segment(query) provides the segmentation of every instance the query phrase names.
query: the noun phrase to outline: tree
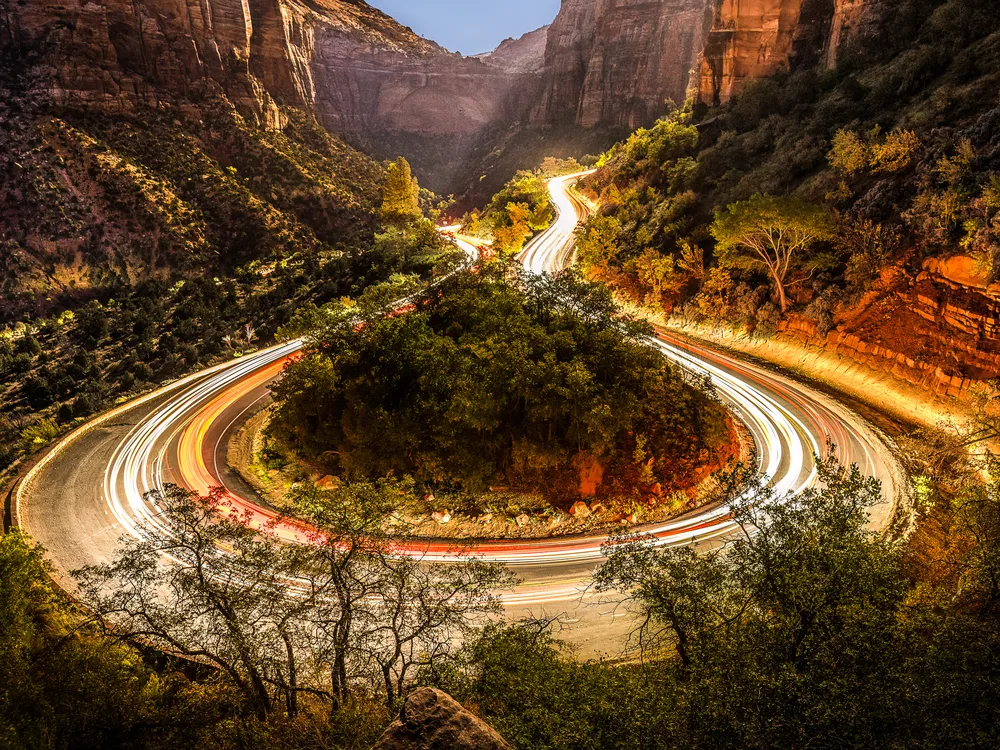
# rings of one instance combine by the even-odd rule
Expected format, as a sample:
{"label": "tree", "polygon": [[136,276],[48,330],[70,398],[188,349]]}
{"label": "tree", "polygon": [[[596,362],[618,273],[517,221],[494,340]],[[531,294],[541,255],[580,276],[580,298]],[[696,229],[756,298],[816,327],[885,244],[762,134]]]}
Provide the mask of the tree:
{"label": "tree", "polygon": [[268,432],[282,446],[325,463],[329,471],[355,480],[407,474],[423,486],[461,488],[475,493],[501,483],[579,495],[580,468],[590,459],[600,461],[607,481],[620,476],[632,486],[636,437],[646,435],[658,482],[670,483],[702,448],[713,448],[722,414],[710,400],[690,389],[672,366],[639,335],[647,329],[622,315],[608,291],[572,273],[539,278],[499,263],[470,273],[456,274],[425,297],[406,315],[362,313],[364,326],[348,315],[334,319],[308,338],[307,356],[287,368],[283,379],[273,387],[277,407]]}
{"label": "tree", "polygon": [[275,687],[287,695],[289,712],[294,713],[298,688],[294,644],[290,644],[289,632],[294,620],[314,602],[318,592],[307,584],[300,597],[287,596],[287,581],[303,580],[307,562],[295,547],[280,547],[271,536],[255,532],[230,507],[221,491],[202,499],[178,487],[169,487],[162,493],[154,491],[146,498],[170,521],[141,539],[124,537],[120,554],[111,562],[77,571],[84,601],[103,618],[108,629],[122,638],[141,639],[169,653],[205,660],[220,669],[239,689],[256,717],[263,720],[273,708]]}
{"label": "tree", "polygon": [[202,660],[216,666],[243,695],[247,708],[263,721],[282,699],[287,716],[297,716],[302,694],[329,702],[336,711],[344,708],[359,685],[392,708],[411,683],[416,666],[431,666],[450,656],[452,639],[473,635],[474,629],[500,610],[496,592],[510,586],[514,579],[503,567],[465,558],[456,549],[453,563],[436,564],[402,555],[385,535],[380,524],[399,496],[399,488],[387,482],[320,491],[308,486],[298,489],[295,502],[308,524],[293,523],[302,543],[280,543],[273,530],[255,531],[228,505],[221,490],[203,499],[174,486],[147,496],[171,522],[166,528],[151,530],[145,539],[123,539],[123,549],[113,562],[77,572],[84,600],[99,614],[107,630],[122,638],[140,639],[165,651]]}
{"label": "tree", "polygon": [[577,243],[577,250],[580,261],[584,268],[602,272],[606,271],[616,260],[621,248],[619,237],[621,230],[621,224],[617,218],[600,215],[596,215],[586,223],[578,234]]}
{"label": "tree", "polygon": [[389,224],[404,225],[422,217],[419,201],[419,186],[417,180],[412,174],[410,165],[404,157],[399,157],[396,161],[390,164],[387,169],[386,183],[383,189],[383,201],[380,212],[383,221]]}
{"label": "tree", "polygon": [[688,691],[687,731],[707,746],[801,746],[805,744],[846,747],[881,745],[892,728],[891,715],[905,695],[900,670],[903,660],[897,629],[904,608],[906,590],[895,545],[867,530],[868,507],[881,501],[880,483],[829,458],[819,461],[820,488],[781,498],[755,480],[750,469],[739,469],[721,478],[722,491],[743,534],[724,549],[705,553],[657,547],[641,537],[623,537],[608,545],[609,560],[596,574],[597,587],[637,606],[644,623],[638,635],[647,657],[664,658],[664,646],[675,651],[678,676]]}
{"label": "tree", "polygon": [[748,200],[730,205],[725,211],[717,213],[711,232],[717,243],[716,250],[718,259],[722,266],[752,270],[763,270],[770,276],[778,296],[782,313],[787,312],[788,304],[786,289],[789,274],[803,268],[815,270],[817,266],[804,256],[807,250],[816,243],[831,239],[835,233],[835,224],[829,211],[824,207],[814,205],[797,198],[762,195],[758,194]]}

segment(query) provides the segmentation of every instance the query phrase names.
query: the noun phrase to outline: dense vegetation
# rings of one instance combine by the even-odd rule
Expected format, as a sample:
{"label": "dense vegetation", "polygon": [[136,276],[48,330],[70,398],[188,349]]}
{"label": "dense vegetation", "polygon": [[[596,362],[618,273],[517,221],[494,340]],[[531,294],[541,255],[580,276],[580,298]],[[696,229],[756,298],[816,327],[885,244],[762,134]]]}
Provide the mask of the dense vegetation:
{"label": "dense vegetation", "polygon": [[576,493],[581,473],[604,472],[604,490],[628,494],[658,482],[673,487],[683,483],[704,449],[714,447],[728,436],[723,412],[641,339],[646,328],[622,317],[608,293],[572,274],[539,278],[500,263],[455,276],[415,303],[415,310],[404,315],[351,308],[328,308],[321,326],[312,332],[304,359],[289,366],[274,390],[277,406],[269,431],[281,443],[347,477],[411,476],[424,486],[482,490],[491,485],[546,486],[568,495]]}
{"label": "dense vegetation", "polygon": [[[588,187],[605,207],[587,226],[579,252],[587,269],[650,304],[683,313],[693,319],[726,322],[769,334],[782,312],[782,293],[787,293],[787,305],[815,320],[822,334],[831,328],[836,311],[852,304],[878,280],[881,269],[896,263],[915,274],[927,256],[960,251],[974,255],[987,278],[993,278],[997,247],[998,109],[994,92],[1000,76],[1000,29],[994,4],[985,0],[910,0],[904,3],[875,2],[869,5],[857,36],[841,49],[837,70],[800,70],[747,84],[731,104],[707,114],[690,108],[630,137],[607,153]],[[740,241],[718,244],[729,210],[766,200],[786,226],[812,206],[812,225],[821,230],[791,254],[780,284],[766,265],[742,263],[754,248]]]}
{"label": "dense vegetation", "polygon": [[494,195],[483,209],[470,211],[462,219],[462,232],[489,241],[494,251],[501,255],[512,255],[520,252],[533,235],[548,228],[556,218],[555,209],[547,185],[548,180],[554,177],[579,173],[593,166],[597,162],[597,157],[587,155],[578,160],[574,158],[562,159],[548,157],[541,161],[541,166],[531,171],[520,170]]}
{"label": "dense vegetation", "polygon": [[[497,611],[496,593],[509,584],[509,574],[500,567],[473,561],[458,565],[432,566],[394,555],[379,531],[382,515],[400,493],[393,485],[380,484],[307,495],[300,503],[315,531],[308,548],[291,547],[229,518],[219,497],[196,498],[172,486],[152,498],[177,522],[173,530],[123,542],[122,554],[110,564],[78,572],[86,616],[52,588],[40,551],[15,530],[0,539],[0,744],[6,748],[290,748],[321,747],[369,750],[417,670],[449,658],[454,638],[473,635],[472,623]],[[301,595],[288,595],[287,581],[302,581]],[[161,555],[169,554],[176,564],[162,566]]]}
{"label": "dense vegetation", "polygon": [[491,241],[494,250],[501,255],[511,255],[521,251],[529,238],[535,233],[545,229],[555,220],[555,212],[542,171],[520,171],[496,194],[482,211],[473,211],[463,219],[463,232]]}
{"label": "dense vegetation", "polygon": [[724,554],[657,549],[640,538],[615,540],[608,563],[596,574],[596,584],[617,601],[620,590],[647,620],[633,643],[638,663],[622,666],[578,662],[558,646],[543,622],[497,627],[466,648],[455,663],[427,677],[475,707],[519,748],[581,749],[628,748],[988,748],[1000,739],[1000,707],[995,696],[1000,673],[1000,623],[996,616],[996,550],[1000,540],[998,486],[971,486],[954,501],[956,516],[941,557],[930,567],[914,567],[905,548],[865,530],[867,504],[880,500],[878,485],[829,461],[822,467],[826,488],[760,513],[766,490],[736,504],[738,522],[760,532],[737,540]]}
{"label": "dense vegetation", "polygon": [[450,252],[433,230],[401,237],[381,226],[378,211],[387,169],[342,143],[300,112],[288,110],[283,130],[268,130],[248,124],[225,100],[203,103],[197,113],[144,112],[131,116],[51,109],[35,101],[18,61],[2,60],[0,82],[0,218],[0,476],[16,460],[42,446],[70,424],[167,379],[269,342],[300,305],[350,297],[399,273],[429,277],[440,264],[450,262]]}
{"label": "dense vegetation", "polygon": [[[529,621],[470,629],[469,618],[496,611],[495,587],[510,584],[501,570],[480,563],[429,569],[395,557],[381,530],[383,517],[400,499],[395,483],[359,484],[321,492],[304,485],[298,502],[318,531],[308,549],[290,548],[228,519],[219,498],[194,498],[173,488],[154,499],[179,519],[178,533],[129,542],[116,562],[80,573],[85,598],[101,617],[88,623],[52,590],[39,552],[15,531],[0,540],[0,735],[5,746],[30,748],[321,747],[367,750],[387,722],[401,692],[421,683],[443,687],[485,717],[518,749],[791,748],[991,748],[1000,740],[1000,624],[999,619],[1000,485],[980,483],[976,470],[948,475],[960,484],[938,555],[930,563],[915,555],[913,545],[891,541],[865,530],[868,505],[881,499],[878,484],[829,460],[822,465],[824,488],[776,503],[763,487],[735,501],[735,517],[749,532],[720,553],[657,549],[641,537],[615,538],[594,583],[612,601],[624,600],[644,616],[626,663],[581,662],[554,639],[555,623]],[[145,643],[200,656],[200,663],[184,663],[135,648],[136,636]],[[747,474],[740,468],[720,480],[735,499],[746,488]],[[295,596],[284,594],[288,578],[312,582]],[[177,566],[157,566],[162,551],[181,561]],[[231,551],[222,558],[214,552],[218,542]],[[202,575],[221,566],[227,575]]]}

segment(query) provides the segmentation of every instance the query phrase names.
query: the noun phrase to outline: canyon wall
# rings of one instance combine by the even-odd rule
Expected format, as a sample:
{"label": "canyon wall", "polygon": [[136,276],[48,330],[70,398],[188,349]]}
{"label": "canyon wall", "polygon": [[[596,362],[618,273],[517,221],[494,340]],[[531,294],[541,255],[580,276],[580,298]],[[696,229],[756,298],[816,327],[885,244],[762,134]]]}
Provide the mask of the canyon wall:
{"label": "canyon wall", "polygon": [[474,162],[523,127],[592,129],[619,132],[650,124],[667,112],[668,100],[681,104],[690,94],[708,105],[727,102],[745,79],[768,75],[790,66],[836,61],[836,48],[853,29],[865,0],[565,0],[552,26],[505,43],[492,54],[469,58],[450,53],[358,0],[0,0],[0,49],[14,50],[34,67],[37,91],[58,104],[126,111],[142,106],[194,107],[202,98],[224,94],[244,115],[269,127],[282,126],[281,105],[309,108],[331,130],[380,156],[408,155],[427,185],[440,192],[461,191]]}
{"label": "canyon wall", "polygon": [[564,0],[559,15],[549,29],[541,98],[532,110],[531,123],[544,126],[571,123],[584,127],[636,127],[650,124],[666,112],[668,100],[681,104],[690,96],[707,105],[725,104],[738,90],[744,80],[772,75],[781,70],[824,62],[834,66],[838,47],[850,34],[867,0]]}
{"label": "canyon wall", "polygon": [[544,34],[506,45],[497,57],[467,58],[447,52],[359,0],[108,0],[99,3],[80,0],[0,0],[0,45],[33,66],[35,93],[59,105],[96,107],[121,113],[141,106],[193,108],[204,98],[224,94],[245,116],[268,127],[282,126],[281,105],[310,108],[331,131],[389,156],[412,149],[417,162],[423,160],[437,189],[452,176],[451,170],[487,129],[507,126],[525,117],[539,90]]}
{"label": "canyon wall", "polygon": [[600,126],[633,128],[648,124],[665,113],[667,99],[681,104],[686,97],[691,69],[697,65],[711,21],[709,0],[563,0],[562,8],[549,30],[545,61],[543,93],[531,115],[531,122],[537,125],[572,123],[588,128]]}

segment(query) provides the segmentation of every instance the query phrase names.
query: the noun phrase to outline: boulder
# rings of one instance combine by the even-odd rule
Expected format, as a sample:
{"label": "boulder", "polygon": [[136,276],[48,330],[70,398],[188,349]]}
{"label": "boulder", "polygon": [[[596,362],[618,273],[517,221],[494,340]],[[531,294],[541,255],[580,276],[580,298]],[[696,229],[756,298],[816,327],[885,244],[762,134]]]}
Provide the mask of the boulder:
{"label": "boulder", "polygon": [[577,501],[571,508],[569,512],[572,517],[580,519],[587,518],[591,515],[590,507],[584,501]]}
{"label": "boulder", "polygon": [[449,510],[444,510],[432,513],[432,519],[439,524],[444,525],[450,523],[452,519],[452,517]]}
{"label": "boulder", "polygon": [[338,477],[327,475],[316,481],[316,487],[322,490],[333,490],[340,486],[341,483]]}
{"label": "boulder", "polygon": [[511,750],[511,746],[491,727],[466,709],[444,692],[431,688],[421,688],[408,697],[399,716],[385,732],[373,750]]}

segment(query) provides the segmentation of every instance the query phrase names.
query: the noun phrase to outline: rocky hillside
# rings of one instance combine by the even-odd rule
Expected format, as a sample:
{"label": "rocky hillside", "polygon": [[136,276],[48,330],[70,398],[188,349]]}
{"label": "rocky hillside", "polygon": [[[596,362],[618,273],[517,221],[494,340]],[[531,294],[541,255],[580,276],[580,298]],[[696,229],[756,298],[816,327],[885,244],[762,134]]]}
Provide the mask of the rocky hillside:
{"label": "rocky hillside", "polygon": [[[696,106],[635,135],[608,153],[589,187],[605,210],[590,223],[581,243],[581,256],[592,272],[644,301],[688,321],[728,325],[764,338],[783,333],[934,393],[955,396],[1000,374],[1000,145],[995,89],[1000,81],[1000,24],[989,0],[872,0],[864,5],[838,2],[829,25],[815,21],[821,37],[839,40],[836,48],[811,45],[811,64],[796,56],[796,35],[807,33],[804,25],[782,37],[796,65],[782,66],[770,77],[750,80],[772,64],[762,57],[757,71],[730,77],[716,94],[729,102],[710,111]],[[719,249],[727,231],[719,219],[763,194],[776,202],[786,219],[803,206],[829,223],[787,279],[789,303],[784,311],[780,288],[766,269]],[[748,28],[737,20],[735,36]]]}
{"label": "rocky hillside", "polygon": [[315,113],[328,129],[384,157],[409,152],[431,186],[442,190],[461,168],[461,159],[485,129],[518,121],[535,97],[536,63],[513,66],[453,55],[360,0],[201,0],[200,4],[174,0],[154,3],[110,1],[93,3],[2,0],[0,4],[0,48],[15,52],[32,70],[36,93],[59,105],[88,106],[115,113],[135,111],[138,107],[170,104],[189,109],[204,100],[223,94],[252,123],[276,130],[285,124],[281,106],[300,107]]}
{"label": "rocky hillside", "polygon": [[527,33],[517,39],[509,38],[505,40],[493,51],[478,57],[492,64],[515,70],[541,72],[545,63],[545,54],[548,38],[549,26],[544,27]]}
{"label": "rocky hillside", "polygon": [[127,111],[141,105],[194,101],[222,93],[246,115],[272,127],[281,121],[275,104],[304,104],[314,101],[316,93],[312,62],[331,39],[350,38],[355,45],[421,57],[444,53],[438,48],[364,3],[354,0],[203,0],[197,4],[178,0],[152,3],[117,0],[96,3],[28,1],[0,3],[0,46],[18,51],[28,63],[34,63],[37,84],[54,103],[95,105],[108,111]]}

